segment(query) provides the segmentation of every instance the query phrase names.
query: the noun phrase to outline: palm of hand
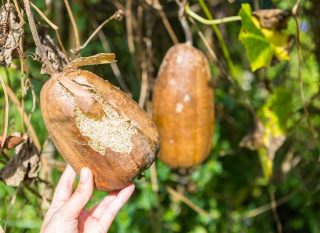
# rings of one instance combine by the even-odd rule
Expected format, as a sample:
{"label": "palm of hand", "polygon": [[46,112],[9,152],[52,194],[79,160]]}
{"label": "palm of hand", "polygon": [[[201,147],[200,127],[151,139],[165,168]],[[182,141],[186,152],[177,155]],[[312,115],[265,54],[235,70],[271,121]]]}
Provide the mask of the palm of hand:
{"label": "palm of hand", "polygon": [[80,181],[78,187],[73,194],[73,185],[76,175],[70,166],[68,165],[58,184],[50,207],[47,213],[41,229],[41,233],[61,232],[72,233],[81,233],[90,232],[103,233],[107,231],[119,210],[127,201],[135,189],[133,184],[117,192],[113,192],[106,196],[103,200],[90,210],[86,211],[84,208],[91,196],[93,191],[93,180],[91,171],[88,169],[83,169],[81,172]]}

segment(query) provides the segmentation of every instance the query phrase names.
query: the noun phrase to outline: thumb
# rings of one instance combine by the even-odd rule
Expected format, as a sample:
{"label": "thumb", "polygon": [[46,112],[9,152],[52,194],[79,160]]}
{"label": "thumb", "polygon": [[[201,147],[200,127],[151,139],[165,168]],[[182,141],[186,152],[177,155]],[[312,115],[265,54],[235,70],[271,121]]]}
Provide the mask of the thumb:
{"label": "thumb", "polygon": [[77,218],[89,200],[92,194],[93,190],[93,176],[91,170],[87,168],[82,168],[80,172],[80,180],[76,190],[75,191],[71,197],[66,203],[64,207],[61,210],[61,214],[66,217],[71,218]]}

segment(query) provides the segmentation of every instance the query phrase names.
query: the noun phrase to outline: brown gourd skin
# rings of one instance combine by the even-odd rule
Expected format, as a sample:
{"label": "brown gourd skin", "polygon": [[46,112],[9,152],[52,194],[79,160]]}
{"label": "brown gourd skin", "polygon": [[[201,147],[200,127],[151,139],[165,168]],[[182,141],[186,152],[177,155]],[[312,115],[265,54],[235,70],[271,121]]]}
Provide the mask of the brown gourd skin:
{"label": "brown gourd skin", "polygon": [[161,65],[154,89],[153,110],[153,118],[160,132],[160,139],[161,145],[159,158],[173,168],[188,168],[199,164],[207,158],[211,149],[214,123],[214,108],[213,91],[209,84],[211,76],[207,59],[200,51],[187,44],[179,44],[172,47],[167,53]]}
{"label": "brown gourd skin", "polygon": [[153,122],[139,106],[124,93],[103,79],[88,71],[76,69],[53,75],[45,84],[41,92],[41,109],[46,126],[51,137],[58,150],[64,158],[75,170],[79,174],[80,168],[87,167],[92,170],[96,188],[106,191],[118,190],[126,186],[134,180],[141,172],[152,164],[159,146],[158,131]]}

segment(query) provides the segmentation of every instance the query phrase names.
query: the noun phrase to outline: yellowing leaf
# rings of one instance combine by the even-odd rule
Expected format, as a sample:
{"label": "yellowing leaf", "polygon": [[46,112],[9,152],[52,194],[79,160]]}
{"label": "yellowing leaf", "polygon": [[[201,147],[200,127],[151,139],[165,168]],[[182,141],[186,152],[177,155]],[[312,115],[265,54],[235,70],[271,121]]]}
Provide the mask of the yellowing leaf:
{"label": "yellowing leaf", "polygon": [[259,21],[256,17],[252,15],[250,5],[246,4],[243,4],[239,14],[242,20],[242,25],[241,30],[239,36],[240,41],[244,44],[251,65],[251,69],[254,71],[260,68],[270,66],[271,62],[274,57],[280,60],[288,60],[289,56],[288,52],[289,36],[282,30],[278,30],[274,28],[262,28]]}
{"label": "yellowing leaf", "polygon": [[272,176],[273,162],[276,151],[280,148],[284,141],[286,137],[285,132],[280,125],[280,121],[277,115],[266,106],[265,106],[259,110],[255,129],[250,133],[244,137],[240,143],[240,146],[245,147],[252,150],[257,150],[260,160],[261,165],[263,172],[264,176],[268,181]]}
{"label": "yellowing leaf", "polygon": [[275,30],[265,29],[261,29],[262,32],[271,44],[272,48],[273,46],[274,54],[278,60],[289,60],[288,47],[289,37],[288,35],[281,32]]}
{"label": "yellowing leaf", "polygon": [[269,158],[266,148],[259,148],[258,151],[260,162],[263,174],[265,179],[268,181],[270,180],[273,174],[273,160]]}

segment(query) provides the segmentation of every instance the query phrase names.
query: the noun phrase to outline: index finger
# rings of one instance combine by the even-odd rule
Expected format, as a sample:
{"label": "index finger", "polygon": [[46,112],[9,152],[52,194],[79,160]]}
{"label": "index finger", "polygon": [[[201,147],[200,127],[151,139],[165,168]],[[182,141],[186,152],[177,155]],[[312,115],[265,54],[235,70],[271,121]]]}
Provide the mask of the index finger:
{"label": "index finger", "polygon": [[72,167],[68,164],[59,181],[57,186],[56,187],[54,195],[52,201],[51,205],[54,206],[61,206],[66,203],[67,199],[68,201],[71,196],[73,191],[73,184],[75,180],[76,176],[76,174]]}
{"label": "index finger", "polygon": [[69,199],[72,194],[73,189],[73,185],[76,175],[76,174],[69,164],[67,166],[60,179],[56,188],[50,207],[45,217],[43,225],[45,226],[49,221],[54,213],[64,205]]}
{"label": "index finger", "polygon": [[107,231],[109,228],[116,215],[123,206],[128,200],[131,196],[135,188],[135,184],[130,184],[130,185],[120,191],[115,198],[107,207],[101,214],[100,218],[99,219],[100,226],[101,226],[103,230]]}

